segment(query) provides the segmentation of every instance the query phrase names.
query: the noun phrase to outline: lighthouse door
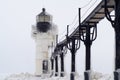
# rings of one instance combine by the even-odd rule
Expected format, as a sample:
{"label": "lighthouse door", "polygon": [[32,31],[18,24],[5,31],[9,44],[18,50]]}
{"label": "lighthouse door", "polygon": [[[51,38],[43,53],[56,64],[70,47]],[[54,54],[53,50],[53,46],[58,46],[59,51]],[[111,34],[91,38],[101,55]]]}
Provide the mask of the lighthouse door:
{"label": "lighthouse door", "polygon": [[43,60],[43,73],[47,73],[48,71],[48,60]]}

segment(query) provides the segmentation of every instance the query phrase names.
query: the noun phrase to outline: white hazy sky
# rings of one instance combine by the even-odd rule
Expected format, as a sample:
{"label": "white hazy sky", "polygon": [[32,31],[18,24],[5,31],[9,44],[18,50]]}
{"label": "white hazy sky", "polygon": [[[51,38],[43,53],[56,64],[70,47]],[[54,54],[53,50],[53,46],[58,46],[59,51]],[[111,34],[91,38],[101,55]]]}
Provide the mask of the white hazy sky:
{"label": "white hazy sky", "polygon": [[[89,13],[92,9],[88,9],[92,5],[93,5],[93,9],[101,0],[92,0],[90,4],[88,5],[88,4],[90,0],[0,0],[0,49],[0,74],[15,73],[27,72],[34,73],[35,69],[35,45],[34,41],[31,37],[31,25],[35,24],[36,16],[36,15],[40,13],[42,8],[45,7],[48,13],[49,13],[54,16],[53,17],[53,22],[58,25],[59,29],[59,35],[66,35],[64,34],[66,33],[62,34],[66,29],[66,25],[71,24],[70,29],[74,30],[74,29],[77,25],[74,27],[72,27],[76,24],[77,20],[73,21],[78,12],[78,8],[87,5],[86,7],[82,8],[82,14],[87,13],[82,19],[84,19]],[[109,22],[105,19],[98,24],[98,35],[97,39],[93,42],[91,53],[92,53],[92,70],[98,71],[99,72],[112,74],[112,72],[114,69],[114,46],[114,31]],[[85,49],[83,43],[81,43],[81,47],[79,51],[76,54],[77,59],[76,60],[76,67],[77,71],[79,74],[83,74],[84,68],[84,61]],[[68,53],[65,58],[66,70],[68,72],[70,72],[70,53]],[[88,11],[88,12],[85,11],[89,10]]]}

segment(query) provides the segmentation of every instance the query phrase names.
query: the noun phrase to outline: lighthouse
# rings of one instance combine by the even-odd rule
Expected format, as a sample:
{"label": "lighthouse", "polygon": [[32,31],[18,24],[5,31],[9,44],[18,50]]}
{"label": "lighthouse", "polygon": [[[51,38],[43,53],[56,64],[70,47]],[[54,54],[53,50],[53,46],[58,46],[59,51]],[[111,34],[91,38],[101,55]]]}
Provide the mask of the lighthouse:
{"label": "lighthouse", "polygon": [[33,25],[32,28],[32,37],[34,38],[36,45],[36,59],[35,57],[36,64],[35,75],[41,77],[47,75],[49,75],[51,72],[51,62],[50,60],[51,56],[56,44],[56,35],[58,35],[58,32],[57,27],[52,21],[52,16],[46,12],[45,8],[43,8],[41,13],[36,16],[36,25]]}

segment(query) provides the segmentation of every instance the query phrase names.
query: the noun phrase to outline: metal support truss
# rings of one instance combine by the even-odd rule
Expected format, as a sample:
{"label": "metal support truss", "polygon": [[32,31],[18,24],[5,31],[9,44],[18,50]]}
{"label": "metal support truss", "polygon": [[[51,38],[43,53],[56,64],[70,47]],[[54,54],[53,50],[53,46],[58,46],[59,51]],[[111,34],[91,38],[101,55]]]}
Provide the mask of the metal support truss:
{"label": "metal support truss", "polygon": [[116,46],[115,51],[116,49],[115,53],[116,51],[115,56],[115,69],[114,76],[114,80],[120,80],[120,0],[114,0],[115,2],[115,7],[114,5],[115,11],[115,18],[113,21],[112,19],[109,12],[107,5],[107,0],[105,0],[105,14],[106,18],[110,21],[115,31],[115,46],[116,44],[115,48]]}
{"label": "metal support truss", "polygon": [[78,36],[78,38],[76,37],[70,37],[72,38],[68,37],[68,25],[67,27],[67,48],[70,50],[71,54],[71,71],[70,80],[75,80],[75,55],[76,51],[80,48],[80,40]]}
{"label": "metal support truss", "polygon": [[[55,62],[55,76],[58,76],[59,72],[58,58],[60,58],[60,62],[61,60],[60,65],[60,69],[61,67],[60,71],[61,69],[60,76],[60,77],[64,77],[65,73],[64,72],[64,57],[67,52],[67,48],[66,45],[59,45],[61,46],[57,45],[55,49],[53,55],[52,53],[51,61],[52,67],[51,65],[52,69],[51,67],[52,71],[54,68],[53,66]],[[52,58],[55,60],[54,62],[52,59]]]}
{"label": "metal support truss", "polygon": [[116,5],[115,14],[115,28],[114,26],[115,31],[116,45],[116,58],[115,67],[116,71],[118,69],[120,69],[120,1],[119,0],[115,0]]}
{"label": "metal support truss", "polygon": [[55,66],[55,76],[58,76],[58,67],[59,69],[58,62],[58,55],[56,55],[60,52],[58,52],[58,48],[55,48],[53,55],[52,53],[52,57],[53,57],[55,61],[54,60]]}
{"label": "metal support truss", "polygon": [[63,77],[65,76],[64,67],[64,57],[67,52],[67,50],[66,46],[60,46],[60,50],[59,48],[60,53],[59,56],[60,54],[60,59],[61,63],[60,61],[61,67],[61,71],[60,76]]}
{"label": "metal support truss", "polygon": [[58,56],[56,56],[55,59],[55,76],[58,76]]}
{"label": "metal support truss", "polygon": [[[114,0],[115,2],[115,20],[111,20],[111,17],[109,12],[108,11],[107,4],[107,0],[105,0],[105,9],[106,13],[105,11],[106,17],[111,23],[114,28],[115,32],[115,46],[116,44],[115,48],[116,46],[115,51],[116,49],[115,53],[116,51],[115,56],[115,69],[114,76],[114,80],[120,80],[120,76],[119,78],[120,74],[120,0]],[[106,12],[106,10],[107,10],[107,11]],[[107,14],[108,14],[108,15],[107,16]]]}
{"label": "metal support truss", "polygon": [[112,26],[114,27],[115,21],[111,18],[114,16],[110,15],[109,8],[114,8],[114,6],[108,6],[107,4],[107,0],[104,0],[105,5],[104,3],[104,9],[105,15],[108,21],[110,21]]}
{"label": "metal support truss", "polygon": [[54,73],[54,58],[52,56],[50,60],[51,62],[51,73],[50,77],[52,77]]}
{"label": "metal support truss", "polygon": [[54,59],[51,58],[51,70],[54,70]]}
{"label": "metal support truss", "polygon": [[[85,62],[86,60],[85,64],[86,63],[85,67],[85,71],[84,76],[85,74],[85,80],[90,80],[90,72],[89,72],[91,69],[91,48],[92,42],[96,39],[97,35],[97,27],[95,23],[95,26],[91,27],[91,25],[90,27],[88,22],[88,25],[81,25],[80,29],[81,33],[80,39],[84,42],[86,49],[86,56],[85,60],[86,58]],[[84,26],[84,27],[83,28],[83,26]]]}

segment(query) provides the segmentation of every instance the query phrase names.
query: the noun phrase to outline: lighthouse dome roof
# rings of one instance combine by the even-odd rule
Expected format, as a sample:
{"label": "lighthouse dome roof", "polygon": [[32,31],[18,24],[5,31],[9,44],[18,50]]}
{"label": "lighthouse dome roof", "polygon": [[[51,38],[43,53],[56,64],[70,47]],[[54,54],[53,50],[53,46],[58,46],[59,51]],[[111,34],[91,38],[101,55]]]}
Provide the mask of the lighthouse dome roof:
{"label": "lighthouse dome roof", "polygon": [[45,8],[42,8],[42,12],[41,13],[37,15],[37,22],[51,22],[52,20],[52,16],[51,15],[47,13]]}
{"label": "lighthouse dome roof", "polygon": [[39,14],[37,15],[40,16],[49,15],[51,15],[47,13],[45,8],[42,8],[42,12]]}

